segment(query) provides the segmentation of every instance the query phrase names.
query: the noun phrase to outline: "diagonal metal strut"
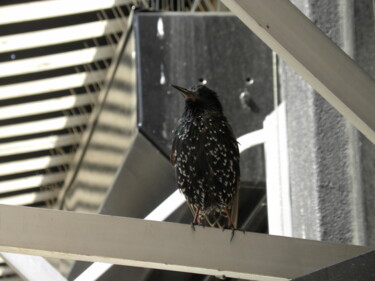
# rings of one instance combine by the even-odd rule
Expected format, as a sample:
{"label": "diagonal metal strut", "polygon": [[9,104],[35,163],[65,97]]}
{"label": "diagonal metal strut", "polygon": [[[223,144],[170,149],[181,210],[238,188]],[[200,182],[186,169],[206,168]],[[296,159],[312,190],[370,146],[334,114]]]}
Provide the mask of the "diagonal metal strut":
{"label": "diagonal metal strut", "polygon": [[235,14],[262,40],[301,75],[316,90],[334,107],[371,141],[375,144],[375,120],[374,116],[375,108],[375,81],[368,75],[347,55],[337,46],[304,15],[288,0],[222,0],[225,5]]}

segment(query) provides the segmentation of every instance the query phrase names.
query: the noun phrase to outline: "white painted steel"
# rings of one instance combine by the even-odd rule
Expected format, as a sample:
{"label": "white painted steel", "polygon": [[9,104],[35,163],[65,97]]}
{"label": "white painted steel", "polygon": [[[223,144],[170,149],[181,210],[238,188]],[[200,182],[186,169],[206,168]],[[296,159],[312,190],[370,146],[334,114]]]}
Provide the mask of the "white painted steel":
{"label": "white painted steel", "polygon": [[112,267],[113,265],[111,264],[99,262],[95,262],[77,277],[74,281],[95,281]]}
{"label": "white painted steel", "polygon": [[251,132],[242,136],[237,139],[240,153],[254,146],[264,143],[266,139],[265,138],[265,133],[263,129],[262,129],[252,132]]}
{"label": "white painted steel", "polygon": [[0,204],[13,205],[29,205],[55,199],[57,197],[59,190],[55,189],[57,190],[53,190],[39,191],[17,195],[1,198],[0,199]]}
{"label": "white painted steel", "polygon": [[3,266],[0,266],[0,277],[6,276],[12,274],[14,274],[14,272],[11,268]]}
{"label": "white painted steel", "polygon": [[111,8],[115,6],[123,5],[131,3],[131,0],[93,0],[87,1],[65,0],[55,0],[51,1],[40,1],[36,2],[12,5],[4,6],[0,9],[0,24],[6,24],[51,18],[82,13],[86,13],[92,11]]}
{"label": "white painted steel", "polygon": [[66,172],[56,172],[58,173],[45,174],[19,178],[19,179],[6,180],[0,182],[0,194],[3,193],[11,192],[29,189],[45,185],[61,182],[65,179]]}
{"label": "white painted steel", "polygon": [[0,52],[8,52],[39,47],[65,43],[99,37],[113,33],[121,32],[124,28],[124,24],[117,20],[104,20],[100,21],[80,24],[48,29],[46,30],[23,33],[5,36],[0,37]]}
{"label": "white painted steel", "polygon": [[1,144],[0,149],[0,156],[6,156],[24,153],[46,150],[57,148],[70,145],[78,144],[82,135],[78,133],[76,134],[72,134],[56,135],[39,138],[36,138],[27,140],[10,142]]}
{"label": "white painted steel", "polygon": [[[185,202],[185,198],[179,190],[177,190],[173,193],[149,214],[145,218],[145,220],[159,221],[163,221],[179,207]],[[94,281],[96,280],[112,267],[112,264],[105,263],[95,262],[77,277],[74,281]]]}
{"label": "white painted steel", "polygon": [[233,241],[230,241],[231,231],[212,228],[197,227],[194,232],[189,225],[150,221],[130,218],[68,212],[45,209],[0,205],[0,251],[44,256],[48,257],[109,263],[132,266],[187,272],[252,280],[274,281],[289,280],[369,251],[370,249],[365,247],[346,245],[267,235],[265,234],[236,232]]}
{"label": "white painted steel", "polygon": [[0,127],[0,139],[5,138],[33,134],[45,132],[65,129],[77,126],[85,125],[88,119],[88,115],[84,114],[86,115],[67,116],[47,119],[39,121],[35,121],[29,122],[13,125],[9,125]]}
{"label": "white painted steel", "polygon": [[173,193],[167,198],[157,207],[149,214],[145,217],[145,220],[162,221],[163,221],[177,209],[185,202],[185,198],[183,194],[178,190],[177,190]]}
{"label": "white painted steel", "polygon": [[14,118],[34,115],[46,113],[66,110],[95,103],[98,93],[92,93],[90,94],[86,94],[74,95],[33,102],[8,106],[0,107],[0,120],[2,120]]}
{"label": "white painted steel", "polygon": [[114,53],[114,46],[105,46],[101,47],[93,47],[89,48],[66,52],[59,54],[48,55],[39,57],[25,59],[14,61],[0,63],[0,78],[44,71],[73,66],[82,64],[86,64],[90,63],[94,61],[106,59],[112,57]]}
{"label": "white painted steel", "polygon": [[[32,256],[19,254],[9,253],[0,253],[1,256],[3,256],[9,266],[20,276],[25,280],[30,281],[67,281],[55,268],[42,257]],[[5,280],[8,281],[7,277]]]}
{"label": "white painted steel", "polygon": [[347,55],[338,47],[305,16],[288,0],[223,0],[224,4],[242,20],[250,29],[303,77],[334,107],[371,141],[375,144],[375,81],[371,78]]}
{"label": "white painted steel", "polygon": [[282,103],[264,120],[264,134],[266,135],[265,150],[267,199],[267,209],[269,234],[292,237],[292,218],[290,192],[289,179],[289,168],[287,145],[287,136],[285,104]]}
{"label": "white painted steel", "polygon": [[1,91],[0,100],[34,95],[79,87],[90,84],[95,83],[99,83],[103,81],[105,76],[106,71],[100,71],[86,72],[68,75],[61,76],[52,78],[43,79],[27,82],[13,84],[1,86]]}
{"label": "white painted steel", "polygon": [[63,155],[45,156],[41,157],[37,157],[29,159],[2,163],[0,163],[0,176],[9,175],[9,174],[26,172],[48,168],[70,163],[74,155],[75,154],[65,154]]}

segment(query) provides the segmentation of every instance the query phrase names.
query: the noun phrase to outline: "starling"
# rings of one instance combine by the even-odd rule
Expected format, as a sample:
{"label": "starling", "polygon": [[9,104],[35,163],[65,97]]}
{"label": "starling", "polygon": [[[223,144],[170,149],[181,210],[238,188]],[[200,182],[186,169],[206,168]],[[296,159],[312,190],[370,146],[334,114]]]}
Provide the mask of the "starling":
{"label": "starling", "polygon": [[216,92],[202,85],[194,86],[189,90],[175,85],[171,85],[183,94],[185,101],[185,108],[182,116],[179,120],[174,133],[171,156],[171,162],[176,170],[178,188],[185,196],[188,204],[192,210],[194,217],[191,227],[201,222],[202,218],[209,216],[221,216],[227,218],[228,225],[232,230],[232,238],[235,226],[231,217],[231,213],[234,199],[238,190],[240,173],[238,144],[233,134],[231,127],[223,113],[223,109]]}

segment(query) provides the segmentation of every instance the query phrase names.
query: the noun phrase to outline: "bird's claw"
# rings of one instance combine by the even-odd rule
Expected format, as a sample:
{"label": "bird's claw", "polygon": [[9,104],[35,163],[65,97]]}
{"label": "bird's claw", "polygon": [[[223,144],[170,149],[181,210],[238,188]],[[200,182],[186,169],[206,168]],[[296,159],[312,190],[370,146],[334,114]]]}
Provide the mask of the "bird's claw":
{"label": "bird's claw", "polygon": [[197,225],[193,222],[192,221],[191,226],[192,230],[195,231],[195,225]]}
{"label": "bird's claw", "polygon": [[235,233],[235,229],[234,226],[231,226],[231,231],[232,229],[231,234],[230,242],[231,240],[232,242]]}

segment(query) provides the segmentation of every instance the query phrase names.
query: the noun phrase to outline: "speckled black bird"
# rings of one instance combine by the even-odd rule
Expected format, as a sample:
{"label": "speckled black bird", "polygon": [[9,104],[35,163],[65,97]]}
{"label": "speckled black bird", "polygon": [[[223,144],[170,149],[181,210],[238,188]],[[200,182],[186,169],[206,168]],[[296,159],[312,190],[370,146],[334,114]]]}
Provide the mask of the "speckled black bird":
{"label": "speckled black bird", "polygon": [[222,106],[216,93],[207,87],[200,85],[187,89],[172,84],[172,86],[180,91],[185,100],[185,108],[182,116],[179,120],[174,133],[171,156],[171,162],[176,170],[178,188],[184,195],[194,214],[193,227],[205,216],[215,214],[227,217],[229,227],[234,230],[235,226],[230,215],[233,201],[238,190],[240,173],[238,144],[233,134],[231,127],[223,113]]}

